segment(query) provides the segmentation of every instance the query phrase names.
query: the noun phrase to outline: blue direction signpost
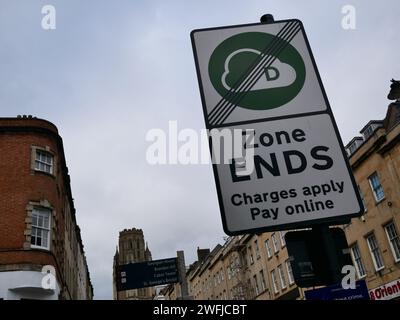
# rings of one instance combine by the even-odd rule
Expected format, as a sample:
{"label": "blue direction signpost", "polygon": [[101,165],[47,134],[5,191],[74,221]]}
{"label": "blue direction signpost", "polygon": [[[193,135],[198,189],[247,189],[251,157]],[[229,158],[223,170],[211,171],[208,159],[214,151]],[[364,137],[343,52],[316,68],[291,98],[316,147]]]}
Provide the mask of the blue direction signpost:
{"label": "blue direction signpost", "polygon": [[356,289],[345,289],[340,285],[330,286],[312,290],[305,291],[306,300],[369,300],[369,295],[365,280],[360,280],[356,282]]}

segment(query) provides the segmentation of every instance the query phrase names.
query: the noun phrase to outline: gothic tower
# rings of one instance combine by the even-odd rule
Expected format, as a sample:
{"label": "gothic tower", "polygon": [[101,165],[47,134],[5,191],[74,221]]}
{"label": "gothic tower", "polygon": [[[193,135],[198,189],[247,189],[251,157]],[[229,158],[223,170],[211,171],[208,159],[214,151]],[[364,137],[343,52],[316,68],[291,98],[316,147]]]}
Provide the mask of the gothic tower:
{"label": "gothic tower", "polygon": [[148,261],[152,261],[152,256],[147,244],[144,239],[144,235],[142,229],[131,228],[133,229],[125,229],[119,233],[119,245],[116,249],[116,252],[114,256],[113,269],[113,285],[114,299],[121,300],[148,300],[153,298],[154,294],[154,288],[145,288],[123,291],[117,293],[116,288],[116,266],[126,264]]}

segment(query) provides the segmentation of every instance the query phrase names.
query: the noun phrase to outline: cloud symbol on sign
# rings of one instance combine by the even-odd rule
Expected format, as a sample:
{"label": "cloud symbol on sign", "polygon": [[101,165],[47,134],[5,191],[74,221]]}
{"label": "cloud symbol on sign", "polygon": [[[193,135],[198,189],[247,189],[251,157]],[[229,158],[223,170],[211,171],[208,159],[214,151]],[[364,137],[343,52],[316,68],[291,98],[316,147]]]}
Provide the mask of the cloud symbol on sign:
{"label": "cloud symbol on sign", "polygon": [[[250,91],[268,89],[280,87],[285,87],[291,85],[295,81],[296,77],[296,72],[294,68],[290,65],[286,63],[282,63],[277,57],[272,64],[267,68],[265,69],[263,74],[251,88]],[[224,65],[224,72],[221,79],[223,85],[226,90],[231,90],[230,86],[227,82],[227,78],[230,73],[230,66],[232,58],[236,57],[243,53],[252,53],[263,57],[266,56],[259,51],[254,49],[248,48],[242,48],[244,49],[239,49],[231,53],[226,59]],[[239,90],[233,90],[236,91],[241,91],[246,90],[246,84]],[[266,62],[266,59],[262,60]]]}

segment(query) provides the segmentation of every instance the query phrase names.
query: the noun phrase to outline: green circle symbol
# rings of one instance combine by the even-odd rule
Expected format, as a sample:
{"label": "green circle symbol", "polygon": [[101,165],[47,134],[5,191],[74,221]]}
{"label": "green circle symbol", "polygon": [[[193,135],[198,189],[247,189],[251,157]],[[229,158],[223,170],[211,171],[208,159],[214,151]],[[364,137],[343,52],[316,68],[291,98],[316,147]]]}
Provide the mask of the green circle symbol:
{"label": "green circle symbol", "polygon": [[[209,61],[208,70],[211,82],[216,91],[229,102],[247,109],[258,110],[267,110],[277,108],[286,104],[297,96],[304,85],[306,72],[304,61],[296,49],[289,43],[283,39],[278,39],[273,35],[261,32],[248,32],[235,35],[223,41],[213,52]],[[265,64],[260,61],[271,62],[274,58],[274,62]]]}

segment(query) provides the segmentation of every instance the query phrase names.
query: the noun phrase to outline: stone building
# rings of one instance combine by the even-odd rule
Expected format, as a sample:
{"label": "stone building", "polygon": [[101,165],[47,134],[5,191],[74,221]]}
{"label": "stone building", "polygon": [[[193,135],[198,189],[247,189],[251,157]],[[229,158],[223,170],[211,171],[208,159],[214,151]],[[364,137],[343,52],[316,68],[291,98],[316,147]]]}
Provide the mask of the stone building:
{"label": "stone building", "polygon": [[81,236],[80,229],[77,224],[76,215],[62,140],[55,125],[45,120],[24,116],[16,118],[0,118],[0,278],[0,299],[92,299],[93,291]]}
{"label": "stone building", "polygon": [[[218,245],[207,255],[190,266],[187,272],[187,278],[189,286],[189,295],[196,300],[261,300],[284,299],[300,299],[304,297],[303,290],[295,285],[284,240],[284,233],[276,232],[251,235],[228,237],[223,245]],[[167,286],[163,293],[169,299],[174,299],[178,296],[180,291],[179,284]]]}
{"label": "stone building", "polygon": [[117,292],[116,283],[116,267],[119,265],[148,261],[152,261],[152,255],[144,239],[144,235],[142,229],[131,228],[133,229],[125,229],[119,233],[119,244],[115,252],[113,263],[113,294],[114,300],[144,300],[153,299],[155,292],[154,288],[150,287]]}
{"label": "stone building", "polygon": [[359,218],[352,219],[351,223],[344,228],[347,240],[350,247],[353,260],[359,278],[365,279],[372,299],[400,299],[400,159],[400,83],[395,94],[395,81],[392,85],[390,97],[397,100],[389,105],[386,116],[383,120],[371,120],[360,132],[362,136],[354,138],[346,147],[351,165],[365,208],[365,214]]}

